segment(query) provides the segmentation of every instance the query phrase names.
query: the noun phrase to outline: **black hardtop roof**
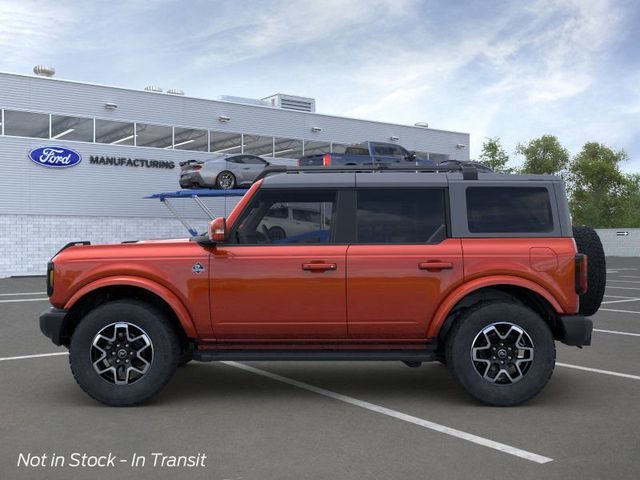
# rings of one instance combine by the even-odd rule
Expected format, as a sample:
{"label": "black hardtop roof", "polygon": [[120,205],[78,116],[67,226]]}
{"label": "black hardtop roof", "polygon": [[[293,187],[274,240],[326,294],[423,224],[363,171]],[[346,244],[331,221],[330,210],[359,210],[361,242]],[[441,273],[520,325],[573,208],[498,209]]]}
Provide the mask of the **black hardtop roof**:
{"label": "black hardtop roof", "polygon": [[551,175],[526,175],[478,172],[474,164],[457,165],[392,167],[382,166],[367,167],[357,166],[331,167],[299,167],[277,166],[267,167],[255,180],[264,179],[263,187],[293,187],[297,186],[312,187],[346,187],[365,184],[370,186],[394,184],[400,186],[412,186],[440,184],[445,185],[452,181],[476,182],[481,183],[489,182],[494,185],[498,182],[537,182],[541,181],[552,182],[561,182],[562,178]]}

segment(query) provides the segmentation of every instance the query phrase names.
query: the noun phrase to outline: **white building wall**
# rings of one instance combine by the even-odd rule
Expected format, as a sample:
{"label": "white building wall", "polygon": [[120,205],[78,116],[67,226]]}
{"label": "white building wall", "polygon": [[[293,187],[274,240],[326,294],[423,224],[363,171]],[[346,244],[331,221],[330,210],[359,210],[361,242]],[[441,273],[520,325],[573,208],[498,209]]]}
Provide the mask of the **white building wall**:
{"label": "white building wall", "polygon": [[596,230],[602,242],[605,253],[608,256],[633,257],[640,256],[640,228],[619,228],[617,229],[598,229]]}

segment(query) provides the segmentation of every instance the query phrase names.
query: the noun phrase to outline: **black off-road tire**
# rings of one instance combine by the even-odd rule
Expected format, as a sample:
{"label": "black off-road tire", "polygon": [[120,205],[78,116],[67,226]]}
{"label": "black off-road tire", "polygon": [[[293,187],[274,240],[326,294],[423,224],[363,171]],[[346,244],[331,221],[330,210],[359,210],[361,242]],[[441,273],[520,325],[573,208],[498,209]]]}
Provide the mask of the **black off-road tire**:
{"label": "black off-road tire", "polygon": [[[101,305],[88,313],[79,323],[71,338],[69,361],[73,375],[80,387],[92,398],[110,406],[133,406],[147,401],[162,389],[173,376],[180,358],[180,343],[173,327],[163,313],[152,306],[143,302],[132,300],[120,300]],[[133,383],[117,385],[99,375],[93,366],[93,361],[91,357],[94,338],[106,327],[120,322],[125,322],[142,331],[148,336],[152,345],[152,359],[146,373]]]}
{"label": "black off-road tire", "polygon": [[[472,307],[458,318],[447,338],[445,347],[446,363],[453,375],[468,393],[481,402],[493,406],[514,406],[528,401],[540,392],[548,382],[554,370],[556,354],[554,339],[549,327],[537,313],[521,304],[502,301],[487,301]],[[525,331],[533,345],[533,359],[525,373],[516,382],[504,384],[494,383],[484,378],[477,370],[476,363],[472,359],[472,346],[483,330],[495,324],[511,324]]]}
{"label": "black off-road tire", "polygon": [[594,315],[600,307],[604,295],[606,284],[606,259],[601,241],[594,229],[584,226],[573,226],[573,234],[576,244],[578,252],[587,255],[587,265],[588,289],[586,293],[580,296],[580,302],[579,313],[586,316]]}

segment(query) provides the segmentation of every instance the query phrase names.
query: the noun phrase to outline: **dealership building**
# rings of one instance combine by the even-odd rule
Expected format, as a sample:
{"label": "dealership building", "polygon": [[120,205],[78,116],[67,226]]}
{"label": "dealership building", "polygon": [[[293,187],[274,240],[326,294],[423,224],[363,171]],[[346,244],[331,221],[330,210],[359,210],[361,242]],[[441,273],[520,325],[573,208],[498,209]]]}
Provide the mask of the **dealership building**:
{"label": "dealership building", "polygon": [[[436,161],[448,159],[469,160],[469,134],[432,129],[423,124],[410,126],[361,120],[316,113],[314,99],[280,94],[258,100],[224,96],[215,100],[190,97],[175,89],[164,92],[156,86],[138,90],[83,83],[52,78],[52,69],[36,67],[37,76],[0,73],[0,247],[0,277],[44,274],[47,260],[69,241],[116,242],[141,239],[186,237],[187,233],[184,227],[160,201],[143,198],[151,194],[177,190],[181,162],[189,159],[206,160],[220,154],[246,153],[276,158],[276,163],[292,163],[302,155],[344,151],[345,146],[367,140],[396,143]],[[206,216],[189,200],[174,203],[179,213],[202,230],[206,225]],[[207,199],[207,206],[216,215],[227,215],[239,197]],[[61,157],[57,169],[45,164],[57,155]]]}

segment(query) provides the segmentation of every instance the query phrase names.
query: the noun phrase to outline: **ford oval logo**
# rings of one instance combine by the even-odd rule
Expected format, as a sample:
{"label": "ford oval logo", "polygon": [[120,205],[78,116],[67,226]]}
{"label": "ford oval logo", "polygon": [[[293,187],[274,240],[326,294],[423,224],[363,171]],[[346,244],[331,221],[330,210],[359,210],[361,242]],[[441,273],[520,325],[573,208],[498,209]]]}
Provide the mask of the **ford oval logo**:
{"label": "ford oval logo", "polygon": [[72,167],[80,163],[82,159],[81,155],[73,150],[67,148],[54,146],[50,146],[46,147],[40,147],[31,150],[28,155],[29,159],[35,163],[42,166],[54,168],[65,168]]}

